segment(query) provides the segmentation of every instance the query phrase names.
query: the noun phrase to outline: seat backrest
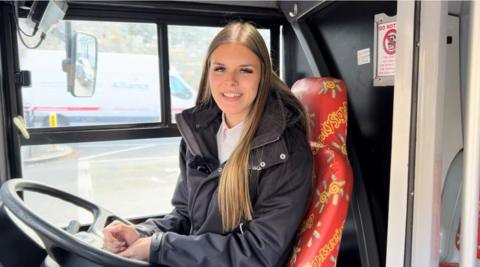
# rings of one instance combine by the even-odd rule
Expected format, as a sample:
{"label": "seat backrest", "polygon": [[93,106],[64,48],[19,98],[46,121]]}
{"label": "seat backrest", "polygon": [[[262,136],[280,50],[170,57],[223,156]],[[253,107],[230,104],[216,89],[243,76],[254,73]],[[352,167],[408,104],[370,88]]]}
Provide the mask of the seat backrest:
{"label": "seat backrest", "polygon": [[315,185],[306,216],[298,231],[296,244],[287,266],[335,266],[340,245],[343,227],[347,215],[348,207],[353,185],[353,174],[348,160],[346,146],[347,122],[347,90],[344,82],[340,80],[331,78],[318,78],[310,77],[298,81],[292,86],[292,91],[300,100],[304,106],[310,118],[311,126],[311,147],[314,155]]}

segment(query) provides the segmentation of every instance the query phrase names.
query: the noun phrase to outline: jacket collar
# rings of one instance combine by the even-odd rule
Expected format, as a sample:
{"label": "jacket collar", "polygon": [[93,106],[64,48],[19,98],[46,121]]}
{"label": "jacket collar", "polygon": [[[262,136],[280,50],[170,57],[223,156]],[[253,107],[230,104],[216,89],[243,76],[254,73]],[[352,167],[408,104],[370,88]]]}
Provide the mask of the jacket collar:
{"label": "jacket collar", "polygon": [[[252,143],[252,149],[254,149],[275,141],[279,139],[285,130],[286,127],[295,124],[300,118],[299,114],[294,115],[284,104],[279,95],[276,91],[272,90],[266,104],[259,127]],[[200,150],[198,144],[194,144],[198,139],[194,137],[195,133],[200,135],[199,131],[208,127],[215,121],[220,125],[222,112],[215,103],[207,106],[198,106],[185,110],[176,116],[177,125],[188,146],[194,154],[202,155]]]}

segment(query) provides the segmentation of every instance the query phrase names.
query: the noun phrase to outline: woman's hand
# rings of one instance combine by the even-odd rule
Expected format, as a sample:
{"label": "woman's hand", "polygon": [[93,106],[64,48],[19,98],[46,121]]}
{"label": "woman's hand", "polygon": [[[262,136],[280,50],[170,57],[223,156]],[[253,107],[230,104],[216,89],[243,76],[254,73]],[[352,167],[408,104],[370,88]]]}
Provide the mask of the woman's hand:
{"label": "woman's hand", "polygon": [[114,253],[118,253],[123,251],[138,240],[140,236],[138,232],[133,225],[127,225],[120,221],[116,220],[105,227],[103,231],[104,238],[103,241],[104,241],[103,248],[109,251]]}
{"label": "woman's hand", "polygon": [[117,255],[119,255],[128,258],[144,261],[149,261],[150,247],[152,238],[150,237],[146,237],[144,238],[140,238],[135,242],[129,246],[128,247],[127,249]]}

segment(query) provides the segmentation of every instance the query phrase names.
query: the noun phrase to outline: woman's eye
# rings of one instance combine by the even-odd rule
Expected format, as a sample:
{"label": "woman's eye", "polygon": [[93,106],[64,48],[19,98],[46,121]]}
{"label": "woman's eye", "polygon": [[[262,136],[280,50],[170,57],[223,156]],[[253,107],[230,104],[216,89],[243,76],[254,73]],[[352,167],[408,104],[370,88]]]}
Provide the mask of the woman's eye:
{"label": "woman's eye", "polygon": [[253,70],[248,68],[244,68],[240,69],[240,72],[244,73],[249,74],[253,73]]}
{"label": "woman's eye", "polygon": [[216,72],[222,72],[226,69],[223,67],[217,66],[219,67],[215,67],[212,69]]}

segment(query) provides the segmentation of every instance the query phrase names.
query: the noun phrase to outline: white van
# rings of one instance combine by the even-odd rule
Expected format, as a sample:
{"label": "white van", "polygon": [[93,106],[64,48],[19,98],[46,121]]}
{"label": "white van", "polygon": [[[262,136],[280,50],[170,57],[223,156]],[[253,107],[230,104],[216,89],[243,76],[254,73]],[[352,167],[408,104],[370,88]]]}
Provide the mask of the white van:
{"label": "white van", "polygon": [[[82,126],[87,125],[159,122],[161,117],[160,84],[158,56],[154,55],[109,53],[98,52],[98,66],[95,90],[93,97],[75,97],[67,91],[67,75],[62,69],[62,62],[65,58],[65,51],[59,50],[35,50],[27,50],[20,58],[22,69],[32,71],[32,86],[22,88],[25,121],[28,128],[51,127],[49,116],[56,116],[57,126]],[[196,91],[172,69],[169,74],[172,118],[177,113],[194,105],[196,97]]]}

